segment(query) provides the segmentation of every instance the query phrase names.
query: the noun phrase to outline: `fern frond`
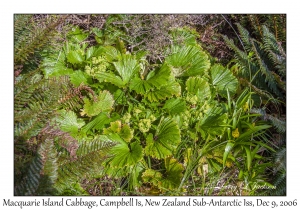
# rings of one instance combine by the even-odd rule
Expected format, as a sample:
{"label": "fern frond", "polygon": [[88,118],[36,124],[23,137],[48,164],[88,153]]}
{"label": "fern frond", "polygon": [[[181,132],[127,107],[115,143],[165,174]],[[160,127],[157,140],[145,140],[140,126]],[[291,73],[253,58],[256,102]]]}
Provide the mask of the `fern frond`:
{"label": "fern frond", "polygon": [[256,113],[261,114],[262,119],[265,120],[269,120],[275,128],[277,131],[277,132],[281,133],[285,133],[286,131],[286,121],[278,118],[266,113],[267,112],[263,109],[252,108],[251,111],[252,113]]}
{"label": "fern frond", "polygon": [[79,146],[76,153],[77,155],[77,159],[72,161],[68,161],[61,162],[58,172],[58,177],[55,183],[55,188],[60,192],[72,183],[89,177],[91,178],[95,177],[102,176],[102,172],[103,170],[101,166],[107,156],[108,150],[115,145],[115,143],[99,137],[93,140],[89,141],[82,141]]}
{"label": "fern frond", "polygon": [[[15,195],[37,195],[39,190],[40,192],[50,191],[45,189],[45,181],[53,184],[56,179],[57,175],[56,171],[57,171],[56,159],[57,153],[55,147],[53,143],[53,139],[49,138],[44,141],[40,146],[38,150],[37,155],[31,163],[28,168],[28,172],[21,182],[16,184],[15,189]],[[44,187],[41,186],[44,185]]]}
{"label": "fern frond", "polygon": [[[16,14],[14,21],[15,25],[15,29],[14,40],[15,40],[14,47],[14,61],[15,65],[24,64],[27,62],[34,64],[38,64],[38,60],[34,59],[28,59],[32,56],[38,51],[40,51],[50,43],[51,39],[55,34],[56,32],[55,28],[63,22],[67,16],[60,16],[58,19],[52,18],[45,28],[39,27],[34,21],[32,15],[22,15]],[[24,20],[20,19],[24,18]]]}
{"label": "fern frond", "polygon": [[242,26],[240,25],[242,24],[237,24],[238,29],[240,37],[243,42],[243,45],[248,53],[251,50],[252,46],[250,39],[249,32]]}

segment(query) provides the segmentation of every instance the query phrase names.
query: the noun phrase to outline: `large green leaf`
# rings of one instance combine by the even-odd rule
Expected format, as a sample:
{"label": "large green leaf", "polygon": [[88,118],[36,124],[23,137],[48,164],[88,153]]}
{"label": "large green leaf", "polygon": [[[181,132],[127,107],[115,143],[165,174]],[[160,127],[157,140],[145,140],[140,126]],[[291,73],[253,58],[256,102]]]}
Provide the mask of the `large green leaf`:
{"label": "large green leaf", "polygon": [[101,91],[98,96],[96,101],[95,101],[92,99],[84,98],[84,105],[83,110],[81,114],[83,115],[85,114],[90,117],[98,115],[101,112],[107,112],[111,111],[114,101],[113,96],[108,91],[104,90],[105,91]]}
{"label": "large green leaf", "polygon": [[146,80],[143,80],[139,78],[134,78],[131,82],[130,87],[131,89],[136,91],[139,94],[144,94],[148,92],[149,90],[153,90],[155,87],[158,88],[159,88],[167,84],[171,78],[171,70],[169,66],[167,65],[163,65],[162,67],[156,70],[152,71],[147,75]]}
{"label": "large green leaf", "polygon": [[178,188],[178,185],[179,187],[183,175],[182,173],[184,169],[182,164],[179,163],[176,159],[172,158],[166,158],[165,161],[165,166],[166,170],[163,177],[164,177],[163,181],[162,182],[162,186],[163,188],[172,189]]}
{"label": "large green leaf", "polygon": [[147,182],[163,190],[170,189],[177,189],[180,184],[182,177],[182,173],[184,169],[182,165],[176,159],[172,158],[166,158],[165,161],[165,170],[157,171],[152,169],[148,169],[143,173],[142,177],[144,182]]}
{"label": "large green leaf", "polygon": [[121,77],[125,85],[126,84],[127,84],[134,74],[138,72],[140,68],[140,66],[138,62],[133,56],[129,54],[122,55],[122,58],[118,61],[113,63],[115,67],[115,68]]}
{"label": "large green leaf", "polygon": [[68,62],[72,63],[73,64],[79,64],[83,62],[84,60],[84,56],[79,52],[75,51],[71,51],[67,54],[67,58]]}
{"label": "large green leaf", "polygon": [[102,72],[97,72],[95,76],[100,82],[108,82],[113,84],[121,88],[122,86],[123,88],[125,84],[123,80],[118,76],[112,73]]}
{"label": "large green leaf", "polygon": [[143,153],[143,149],[139,142],[134,142],[130,144],[122,143],[124,144],[119,144],[112,148],[111,150],[111,154],[115,156],[111,159],[110,164],[113,167],[122,168],[120,167],[136,165],[142,158]]}
{"label": "large green leaf", "polygon": [[146,144],[145,151],[146,154],[158,159],[162,159],[167,157],[173,154],[173,152],[177,147],[181,140],[180,133],[180,131],[176,122],[176,121],[170,118],[162,118],[160,123],[157,128],[154,138],[151,132],[148,136],[146,140]]}
{"label": "large green leaf", "polygon": [[178,96],[182,95],[181,94],[181,87],[179,83],[174,80],[173,81],[171,80],[167,85],[163,86],[158,89],[154,89],[145,94],[145,97],[151,102],[156,102],[162,100],[164,100],[173,96],[173,95]]}
{"label": "large green leaf", "polygon": [[70,75],[70,80],[73,85],[77,87],[81,85],[82,84],[86,84],[86,85],[88,84],[87,79],[88,75],[84,72],[82,71],[75,71],[74,73]]}
{"label": "large green leaf", "polygon": [[197,125],[196,129],[201,132],[202,131],[203,131],[208,134],[213,135],[221,135],[224,133],[225,129],[225,124],[227,116],[224,114],[224,110],[220,107],[216,106],[212,106],[214,107],[209,108],[204,114],[203,118],[197,123]]}
{"label": "large green leaf", "polygon": [[68,132],[72,134],[76,134],[78,131],[78,129],[85,125],[85,123],[83,119],[77,118],[76,114],[72,111],[61,110],[60,112],[59,110],[60,116],[56,118],[56,122],[57,122],[59,126],[62,131]]}
{"label": "large green leaf", "polygon": [[163,105],[163,109],[168,110],[166,111],[170,113],[171,114],[178,114],[184,111],[185,111],[186,107],[186,103],[184,99],[180,98],[172,98],[168,100],[167,100],[164,106]]}
{"label": "large green leaf", "polygon": [[229,71],[231,70],[226,69],[222,66],[218,64],[219,65],[215,64],[217,65],[212,66],[211,71],[212,84],[215,86],[219,94],[223,96],[223,97],[227,97],[227,88],[230,94],[230,95],[234,95],[238,86],[238,81],[236,77]]}
{"label": "large green leaf", "polygon": [[210,88],[208,82],[205,80],[199,77],[190,77],[186,82],[186,88],[188,92],[194,95],[198,95],[196,96],[202,101],[206,100],[207,99],[211,96]]}
{"label": "large green leaf", "polygon": [[187,46],[181,47],[177,46],[173,46],[171,50],[171,55],[166,58],[166,62],[171,65],[172,69],[172,71],[175,77],[186,76],[192,76],[203,75],[205,71],[207,71],[210,67],[210,62],[207,55],[198,47],[194,46]]}

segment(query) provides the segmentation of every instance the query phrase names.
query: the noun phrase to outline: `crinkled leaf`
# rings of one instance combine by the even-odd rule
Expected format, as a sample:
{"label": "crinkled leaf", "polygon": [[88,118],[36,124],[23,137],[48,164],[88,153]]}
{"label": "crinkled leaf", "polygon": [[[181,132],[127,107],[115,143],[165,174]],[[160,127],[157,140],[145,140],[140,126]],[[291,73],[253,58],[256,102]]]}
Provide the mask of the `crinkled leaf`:
{"label": "crinkled leaf", "polygon": [[164,99],[169,98],[175,95],[176,96],[180,96],[181,94],[181,85],[174,80],[172,81],[170,81],[169,84],[166,85],[159,88],[160,89],[155,89],[151,90],[147,93],[145,95],[150,102],[156,102],[162,100],[166,100]]}
{"label": "crinkled leaf", "polygon": [[120,51],[118,51],[115,47],[109,46],[105,46],[105,49],[104,49],[106,57],[108,60],[108,61],[112,62],[119,59],[120,57],[121,59],[121,55]]}
{"label": "crinkled leaf", "polygon": [[77,87],[81,84],[88,84],[87,82],[87,78],[88,74],[87,76],[86,73],[82,71],[75,71],[74,73],[70,75],[70,80],[72,84],[76,87]]}
{"label": "crinkled leaf", "polygon": [[59,113],[60,113],[60,116],[56,118],[56,122],[58,123],[61,130],[65,132],[70,132],[71,134],[75,134],[79,131],[77,130],[86,124],[85,123],[83,119],[77,118],[76,114],[72,111],[61,110]]}
{"label": "crinkled leaf", "polygon": [[84,60],[84,56],[79,52],[75,51],[71,51],[67,54],[67,58],[68,62],[72,63],[73,64],[79,64],[83,62]]}
{"label": "crinkled leaf", "polygon": [[130,83],[130,89],[135,91],[139,94],[144,94],[148,92],[149,90],[153,88],[154,87],[150,85],[146,80],[142,80],[142,79],[135,77],[137,78],[132,79],[132,81]]}
{"label": "crinkled leaf", "polygon": [[108,91],[104,90],[105,91],[101,91],[98,96],[96,101],[95,101],[92,99],[90,99],[84,98],[84,105],[82,114],[85,114],[90,117],[98,115],[101,112],[107,112],[111,111],[114,101],[113,96]]}
{"label": "crinkled leaf", "polygon": [[188,76],[192,76],[203,75],[205,71],[207,71],[210,67],[210,62],[206,53],[202,51],[199,47],[193,46],[187,46],[181,47],[177,46],[173,46],[171,49],[171,55],[166,58],[166,62],[171,65],[172,69],[172,71],[175,77]]}
{"label": "crinkled leaf", "polygon": [[155,186],[156,186],[161,189],[173,189],[177,188],[180,184],[183,175],[182,173],[184,169],[182,165],[176,159],[172,158],[166,158],[165,161],[165,170],[157,171],[152,169],[148,169],[143,173],[142,177],[144,182],[146,182],[150,183]]}
{"label": "crinkled leaf", "polygon": [[142,159],[143,151],[143,149],[141,145],[137,142],[134,142],[130,144],[119,144],[115,146],[111,149],[111,154],[115,156],[111,159],[110,164],[113,167],[122,168],[120,167],[135,165]]}
{"label": "crinkled leaf", "polygon": [[211,96],[210,88],[208,82],[205,80],[199,77],[191,77],[187,80],[186,84],[186,88],[188,92],[194,95],[197,95],[200,100],[203,101]]}
{"label": "crinkled leaf", "polygon": [[129,54],[122,55],[122,58],[118,61],[113,63],[115,67],[115,68],[121,77],[125,85],[126,84],[127,84],[134,74],[138,72],[140,68],[140,66],[138,62],[133,56]]}
{"label": "crinkled leaf", "polygon": [[227,88],[230,94],[230,95],[234,95],[237,89],[238,84],[238,80],[237,79],[230,71],[230,70],[224,68],[223,66],[215,64],[215,65],[211,67],[211,73],[212,83],[216,88],[219,94],[223,96],[223,97],[227,97]]}
{"label": "crinkled leaf", "polygon": [[183,112],[186,108],[186,103],[184,99],[180,98],[172,98],[168,100],[167,100],[164,106],[163,105],[163,109],[168,110],[166,111],[170,113],[171,114],[177,114]]}
{"label": "crinkled leaf", "polygon": [[121,130],[121,121],[119,120],[115,121],[110,123],[110,127],[107,128],[103,130],[103,133],[106,134],[115,133],[119,133]]}
{"label": "crinkled leaf", "polygon": [[182,173],[184,169],[182,164],[181,164],[174,158],[166,158],[165,161],[165,166],[166,170],[165,173],[163,173],[162,187],[168,189],[173,189],[177,188],[180,184],[183,175]]}
{"label": "crinkled leaf", "polygon": [[158,125],[156,133],[154,137],[151,133],[148,136],[146,140],[146,144],[145,151],[146,154],[158,159],[162,159],[172,155],[172,153],[177,147],[181,140],[180,133],[180,131],[176,122],[176,121],[170,118],[162,118],[162,119],[159,125]]}
{"label": "crinkled leaf", "polygon": [[125,84],[122,79],[118,76],[112,73],[102,72],[97,72],[95,77],[101,82],[108,82],[113,84],[119,87],[123,87]]}
{"label": "crinkled leaf", "polygon": [[147,183],[147,182],[153,184],[155,186],[161,187],[162,181],[161,183],[162,178],[162,174],[159,172],[152,169],[147,169],[142,175],[142,177],[143,181]]}
{"label": "crinkled leaf", "polygon": [[225,129],[224,124],[225,124],[226,116],[224,113],[222,108],[220,107],[215,106],[213,107],[208,109],[205,113],[202,119],[197,124],[197,130],[201,132],[202,131],[211,135],[221,135],[224,133]]}
{"label": "crinkled leaf", "polygon": [[134,130],[129,127],[129,125],[125,124],[124,124],[121,129],[120,134],[119,132],[120,137],[122,137],[126,142],[130,142],[130,141],[133,137]]}
{"label": "crinkled leaf", "polygon": [[131,89],[136,91],[139,94],[144,94],[148,92],[150,90],[156,88],[154,87],[159,88],[168,84],[171,77],[171,70],[169,66],[167,65],[163,65],[162,67],[156,70],[152,71],[147,75],[146,80],[143,80],[139,78],[134,78],[131,82],[130,87]]}

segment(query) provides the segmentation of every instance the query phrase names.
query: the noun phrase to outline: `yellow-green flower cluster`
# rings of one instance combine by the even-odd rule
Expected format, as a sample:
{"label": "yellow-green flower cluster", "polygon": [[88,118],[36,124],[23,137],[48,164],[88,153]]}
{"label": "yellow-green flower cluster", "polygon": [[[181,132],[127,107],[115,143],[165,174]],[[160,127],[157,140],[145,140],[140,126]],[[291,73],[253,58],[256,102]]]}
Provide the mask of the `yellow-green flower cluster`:
{"label": "yellow-green flower cluster", "polygon": [[148,119],[152,120],[150,121],[152,122],[156,120],[156,117],[152,114],[151,114]]}
{"label": "yellow-green flower cluster", "polygon": [[182,126],[183,129],[188,128],[190,117],[191,119],[191,113],[190,112],[186,110],[182,115],[181,115],[183,120],[182,123],[183,123]]}
{"label": "yellow-green flower cluster", "polygon": [[134,116],[138,116],[141,112],[142,114],[142,110],[138,109],[139,108],[134,108],[133,111]]}
{"label": "yellow-green flower cluster", "polygon": [[122,118],[123,122],[125,123],[129,123],[131,118],[131,114],[129,113],[125,113],[123,117]]}
{"label": "yellow-green flower cluster", "polygon": [[149,119],[141,119],[138,124],[139,128],[140,131],[144,133],[148,132],[151,126],[151,120]]}
{"label": "yellow-green flower cluster", "polygon": [[186,100],[190,103],[194,105],[198,103],[199,101],[197,96],[196,95],[192,96],[188,95],[186,98]]}
{"label": "yellow-green flower cluster", "polygon": [[109,65],[110,64],[106,61],[105,56],[100,56],[96,57],[92,57],[92,67],[88,66],[85,66],[85,71],[88,75],[93,76],[95,76],[97,72],[105,72],[107,68]]}

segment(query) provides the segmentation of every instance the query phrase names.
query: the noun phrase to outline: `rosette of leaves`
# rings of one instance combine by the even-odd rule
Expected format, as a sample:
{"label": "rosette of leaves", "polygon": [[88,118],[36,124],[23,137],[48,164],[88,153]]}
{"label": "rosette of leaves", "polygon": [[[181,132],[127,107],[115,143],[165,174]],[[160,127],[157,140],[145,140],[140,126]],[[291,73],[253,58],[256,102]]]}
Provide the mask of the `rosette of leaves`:
{"label": "rosette of leaves", "polygon": [[162,118],[157,128],[156,132],[154,137],[152,133],[149,133],[146,140],[145,154],[157,159],[163,159],[169,156],[171,156],[179,144],[181,140],[180,131],[176,121],[171,118],[167,117],[162,117]]}
{"label": "rosette of leaves", "polygon": [[142,178],[144,182],[149,183],[156,187],[157,187],[162,190],[166,190],[166,189],[170,190],[178,188],[179,185],[183,176],[182,172],[183,172],[184,168],[182,164],[181,164],[174,158],[169,157],[164,160],[164,165],[163,169],[159,171],[157,170],[152,169],[148,169],[144,172],[143,173]]}

